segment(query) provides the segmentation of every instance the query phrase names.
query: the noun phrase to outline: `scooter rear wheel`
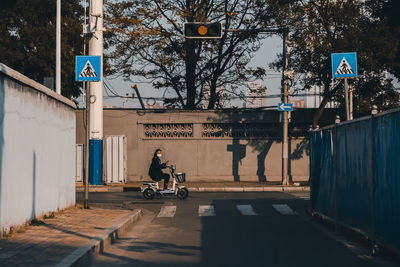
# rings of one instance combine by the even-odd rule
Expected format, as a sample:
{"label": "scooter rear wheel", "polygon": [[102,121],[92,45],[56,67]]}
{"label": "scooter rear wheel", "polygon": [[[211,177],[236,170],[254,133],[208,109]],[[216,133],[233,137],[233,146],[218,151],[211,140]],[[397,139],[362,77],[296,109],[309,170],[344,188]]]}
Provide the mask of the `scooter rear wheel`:
{"label": "scooter rear wheel", "polygon": [[155,194],[154,190],[150,188],[146,188],[143,192],[143,195],[145,199],[153,199],[155,195]]}
{"label": "scooter rear wheel", "polygon": [[184,188],[180,188],[177,193],[177,197],[180,199],[185,199],[187,198],[189,193],[187,188],[183,187]]}

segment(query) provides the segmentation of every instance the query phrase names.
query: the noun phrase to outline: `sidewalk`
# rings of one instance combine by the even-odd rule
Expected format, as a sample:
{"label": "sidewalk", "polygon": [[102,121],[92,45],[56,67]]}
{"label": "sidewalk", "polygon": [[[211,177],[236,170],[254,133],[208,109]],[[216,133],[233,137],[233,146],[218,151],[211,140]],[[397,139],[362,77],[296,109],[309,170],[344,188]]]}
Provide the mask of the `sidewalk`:
{"label": "sidewalk", "polygon": [[119,232],[138,219],[141,213],[140,210],[106,209],[99,208],[83,209],[78,207],[74,207],[58,213],[52,218],[47,218],[31,224],[4,238],[0,239],[0,266],[57,266],[70,266],[77,263],[78,260],[88,260],[92,254],[97,252],[103,247],[108,245],[111,239],[115,237]]}
{"label": "sidewalk", "polygon": [[[283,186],[278,183],[280,182],[243,182],[239,181],[237,182],[187,182],[182,184],[189,188],[189,192],[261,192],[284,191],[309,191],[309,187],[305,181],[295,182],[291,185],[287,186]],[[112,192],[135,191],[139,191],[142,185],[142,181],[136,181],[134,182],[129,182],[125,184],[114,184],[94,186],[91,185],[89,189],[90,192]],[[77,184],[76,187],[77,192],[84,192],[84,188],[83,184]],[[169,184],[170,188],[172,185],[172,181]],[[164,183],[160,182],[162,184]]]}

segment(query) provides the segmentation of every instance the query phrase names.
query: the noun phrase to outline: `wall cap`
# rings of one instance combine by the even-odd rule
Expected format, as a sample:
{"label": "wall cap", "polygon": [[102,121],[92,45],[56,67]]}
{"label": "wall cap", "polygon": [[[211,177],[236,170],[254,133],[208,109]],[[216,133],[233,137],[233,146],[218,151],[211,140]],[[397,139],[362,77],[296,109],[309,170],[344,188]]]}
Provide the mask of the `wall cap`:
{"label": "wall cap", "polygon": [[46,95],[51,98],[55,99],[55,100],[64,104],[74,109],[78,109],[75,103],[67,98],[63,96],[58,94],[50,89],[39,83],[31,79],[17,71],[0,62],[0,73],[24,84]]}

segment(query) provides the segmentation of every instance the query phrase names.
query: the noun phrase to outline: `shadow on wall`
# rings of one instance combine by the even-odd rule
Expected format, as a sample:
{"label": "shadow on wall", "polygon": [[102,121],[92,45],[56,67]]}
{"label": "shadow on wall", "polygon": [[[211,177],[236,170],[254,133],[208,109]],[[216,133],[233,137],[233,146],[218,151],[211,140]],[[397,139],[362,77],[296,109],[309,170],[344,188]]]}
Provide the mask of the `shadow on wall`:
{"label": "shadow on wall", "polygon": [[227,151],[233,152],[232,157],[232,173],[234,177],[234,181],[240,181],[239,170],[239,162],[241,166],[242,164],[242,159],[246,157],[246,145],[241,145],[239,139],[233,139],[232,141],[232,145],[227,145]]}
{"label": "shadow on wall", "polygon": [[259,152],[259,153],[257,156],[257,175],[259,179],[260,182],[266,182],[267,180],[265,173],[266,168],[265,167],[265,160],[268,153],[273,143],[272,139],[267,141],[261,141],[263,144],[260,146],[264,148]]}
{"label": "shadow on wall", "polygon": [[[208,121],[215,124],[221,124],[216,133],[220,137],[227,137],[227,133],[232,139],[232,144],[227,145],[227,151],[232,153],[232,174],[235,181],[240,181],[239,170],[242,161],[246,156],[246,146],[252,147],[257,154],[257,167],[256,174],[260,182],[267,182],[268,179],[265,173],[267,167],[265,163],[266,158],[274,142],[281,143],[281,125],[279,122],[279,113],[274,111],[262,111],[258,110],[250,111],[244,111],[237,110],[233,111],[222,111],[218,113],[216,117],[207,117]],[[309,140],[306,138],[299,143],[292,151],[289,143],[289,149],[293,152],[289,155],[289,176],[291,182],[292,180],[291,161],[301,159],[304,153],[309,156]],[[308,131],[309,125],[301,125],[291,122],[289,130],[290,135],[289,138],[294,137],[308,137]]]}
{"label": "shadow on wall", "polygon": [[4,117],[5,113],[4,109],[5,97],[5,76],[1,73],[5,72],[5,68],[4,68],[3,64],[0,63],[0,233],[1,231],[1,221],[2,215],[1,204],[2,198],[1,200],[2,192],[2,169],[3,157],[4,137]]}
{"label": "shadow on wall", "polygon": [[32,209],[31,218],[32,220],[36,219],[36,164],[36,152],[33,152],[33,163],[32,184]]}

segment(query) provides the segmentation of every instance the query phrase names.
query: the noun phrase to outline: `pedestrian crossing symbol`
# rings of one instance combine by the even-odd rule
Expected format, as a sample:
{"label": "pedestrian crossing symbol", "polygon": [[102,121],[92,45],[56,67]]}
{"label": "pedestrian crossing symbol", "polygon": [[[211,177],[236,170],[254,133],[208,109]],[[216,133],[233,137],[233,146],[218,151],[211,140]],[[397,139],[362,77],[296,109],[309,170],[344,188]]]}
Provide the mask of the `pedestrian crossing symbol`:
{"label": "pedestrian crossing symbol", "polygon": [[76,56],[75,73],[75,80],[78,81],[100,81],[101,79],[101,56]]}
{"label": "pedestrian crossing symbol", "polygon": [[357,76],[357,60],[356,53],[337,53],[331,55],[332,63],[332,77],[335,78],[356,78]]}
{"label": "pedestrian crossing symbol", "polygon": [[88,60],[85,65],[85,67],[84,67],[79,75],[79,77],[96,77],[98,76],[94,69],[89,60]]}
{"label": "pedestrian crossing symbol", "polygon": [[349,64],[344,56],[338,68],[337,69],[335,74],[337,75],[344,74],[353,74],[354,72]]}

